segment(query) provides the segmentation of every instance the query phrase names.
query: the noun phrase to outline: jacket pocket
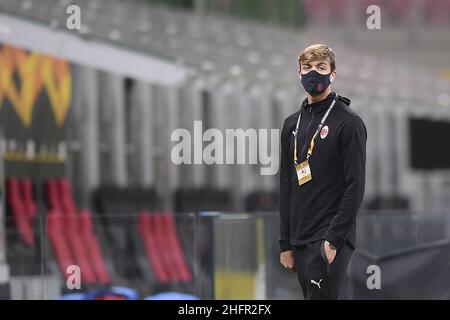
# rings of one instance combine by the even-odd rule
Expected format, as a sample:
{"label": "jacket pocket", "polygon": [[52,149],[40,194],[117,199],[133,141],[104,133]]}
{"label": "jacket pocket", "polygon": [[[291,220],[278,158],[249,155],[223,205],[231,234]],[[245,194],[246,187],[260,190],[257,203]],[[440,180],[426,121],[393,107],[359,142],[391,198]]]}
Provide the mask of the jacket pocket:
{"label": "jacket pocket", "polygon": [[327,259],[324,247],[324,242],[326,241],[322,240],[321,240],[319,245],[320,253],[320,254],[322,258],[325,262],[328,266],[329,264],[328,259]]}
{"label": "jacket pocket", "polygon": [[326,255],[324,247],[325,241],[326,240],[322,240],[319,245],[320,249],[320,255],[322,258],[327,267],[327,271],[328,275],[331,271],[331,268],[333,264],[336,260],[337,256],[335,256],[335,257],[331,263],[331,265],[328,261],[328,259]]}

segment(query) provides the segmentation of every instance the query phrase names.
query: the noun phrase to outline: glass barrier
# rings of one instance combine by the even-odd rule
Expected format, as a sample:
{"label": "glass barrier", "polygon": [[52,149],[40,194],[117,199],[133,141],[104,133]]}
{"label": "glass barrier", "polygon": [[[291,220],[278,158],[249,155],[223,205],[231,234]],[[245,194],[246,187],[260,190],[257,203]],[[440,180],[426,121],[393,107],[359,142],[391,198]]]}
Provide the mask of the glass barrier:
{"label": "glass barrier", "polygon": [[359,251],[369,254],[382,256],[419,247],[424,246],[442,241],[450,240],[450,214],[446,212],[413,213],[409,211],[378,211],[373,214],[363,214],[359,215],[357,223],[357,243]]}
{"label": "glass barrier", "polygon": [[[279,262],[279,218],[276,212],[249,213],[211,212],[167,214],[159,213],[90,215],[88,211],[73,215],[61,215],[49,214],[45,219],[36,217],[32,230],[14,219],[7,219],[0,244],[0,282],[9,282],[10,299],[267,299],[302,299],[296,275],[282,268]],[[347,270],[346,299],[448,299],[450,295],[450,217],[449,213],[369,212],[361,212],[357,219],[357,246]]]}
{"label": "glass barrier", "polygon": [[278,259],[274,249],[278,247],[278,215],[271,213],[255,213],[249,214],[227,213],[216,213],[199,213],[199,224],[200,229],[198,243],[200,247],[201,259],[200,263],[202,279],[201,294],[205,297],[217,299],[264,299],[271,298],[267,288],[274,289],[274,284],[270,283],[278,275],[267,270],[280,269],[276,263]]}
{"label": "glass barrier", "polygon": [[386,212],[368,215],[362,215],[358,218],[357,231],[357,249],[352,257],[347,273],[347,283],[346,298],[351,299],[450,299],[450,212],[430,212],[422,213],[400,212]]}
{"label": "glass barrier", "polygon": [[43,245],[41,236],[43,228],[42,219],[38,217],[27,219],[23,217],[9,217],[2,220],[2,227],[0,231],[0,287],[2,287],[2,299],[23,300],[58,299],[57,295],[48,297],[45,293],[53,291],[48,289],[56,284],[53,277],[46,277],[44,272],[45,264]]}
{"label": "glass barrier", "polygon": [[191,214],[178,215],[155,213],[98,215],[92,216],[86,211],[76,215],[48,215],[46,223],[47,244],[45,254],[48,275],[59,275],[60,284],[58,292],[49,293],[49,295],[58,295],[63,299],[89,300],[96,299],[154,299],[156,294],[165,294],[169,299],[171,294],[182,294],[186,297],[197,298],[196,278],[195,225],[195,215]]}
{"label": "glass barrier", "polygon": [[[450,214],[446,212],[436,212],[418,213],[395,211],[361,212],[357,219],[357,235],[356,248],[347,270],[346,299],[449,299],[450,293]],[[209,290],[207,296],[217,299],[302,299],[296,275],[280,267],[278,242],[279,228],[278,214],[273,212],[244,214],[228,213],[208,213],[200,214],[199,223],[209,234],[209,247],[214,253],[210,258],[209,263],[210,271],[209,282],[214,285],[206,286]]]}

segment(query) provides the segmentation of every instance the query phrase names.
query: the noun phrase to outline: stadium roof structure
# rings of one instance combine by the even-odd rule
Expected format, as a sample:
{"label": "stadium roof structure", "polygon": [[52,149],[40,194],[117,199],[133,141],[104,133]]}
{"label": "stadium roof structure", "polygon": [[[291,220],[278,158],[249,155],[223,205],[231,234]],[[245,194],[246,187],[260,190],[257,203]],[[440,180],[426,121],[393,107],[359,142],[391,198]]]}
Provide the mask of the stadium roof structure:
{"label": "stadium roof structure", "polygon": [[[205,16],[151,6],[141,1],[93,0],[87,1],[49,0],[32,1],[2,0],[0,5],[2,11],[45,25],[52,29],[75,33],[66,28],[67,15],[66,10],[69,5],[76,4],[81,8],[82,27],[77,36],[86,40],[103,42],[134,50],[166,60],[182,66],[191,66],[204,73],[217,72],[224,76],[240,76],[254,80],[280,77],[274,81],[292,80],[292,69],[285,65],[289,60],[295,71],[297,48],[295,44],[295,33],[254,23],[238,21],[231,18],[219,18],[215,16]],[[279,73],[282,66],[288,72]]]}
{"label": "stadium roof structure", "polygon": [[[92,42],[105,45],[109,48],[123,49],[139,55],[135,68],[139,75],[139,57],[146,56],[163,65],[164,69],[153,70],[153,74],[142,78],[152,81],[169,74],[179,81],[186,78],[198,76],[209,76],[220,81],[239,83],[246,85],[267,85],[277,88],[292,89],[298,86],[297,74],[299,49],[308,45],[298,31],[215,15],[202,15],[196,13],[151,5],[141,0],[122,1],[118,0],[0,0],[0,11],[9,16],[24,19],[61,34],[68,35],[79,41],[82,48]],[[444,94],[450,92],[448,81],[437,77],[433,74],[402,62],[389,61],[369,54],[358,53],[344,47],[336,48],[340,89],[364,94],[370,91],[381,97],[396,97],[424,101],[431,90],[438,93],[436,103],[430,104],[450,105],[450,96]],[[81,30],[76,31],[66,28],[67,7],[73,4],[78,5],[81,10]],[[123,62],[124,69],[129,69],[133,59]],[[106,58],[94,57],[97,64]],[[70,50],[77,51],[73,44]],[[44,44],[48,40],[38,39]],[[6,38],[0,34],[0,41]]]}

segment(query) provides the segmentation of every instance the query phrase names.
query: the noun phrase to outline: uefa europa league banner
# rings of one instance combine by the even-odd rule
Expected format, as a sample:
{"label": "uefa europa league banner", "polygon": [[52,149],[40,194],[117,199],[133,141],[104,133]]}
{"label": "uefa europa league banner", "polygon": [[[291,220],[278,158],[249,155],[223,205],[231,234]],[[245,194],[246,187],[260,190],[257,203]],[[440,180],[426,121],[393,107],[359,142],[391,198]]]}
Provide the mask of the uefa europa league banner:
{"label": "uefa europa league banner", "polygon": [[67,152],[66,131],[67,118],[71,103],[72,83],[70,65],[65,61],[35,52],[31,52],[4,44],[0,44],[0,123],[2,127],[2,136],[1,146],[6,176],[41,178],[63,175]]}

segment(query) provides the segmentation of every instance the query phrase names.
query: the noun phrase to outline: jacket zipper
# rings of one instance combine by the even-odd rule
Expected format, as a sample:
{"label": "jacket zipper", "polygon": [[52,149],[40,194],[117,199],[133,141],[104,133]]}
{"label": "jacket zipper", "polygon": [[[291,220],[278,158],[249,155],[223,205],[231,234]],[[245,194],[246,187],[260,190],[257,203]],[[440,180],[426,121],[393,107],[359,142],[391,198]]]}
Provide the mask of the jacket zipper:
{"label": "jacket zipper", "polygon": [[305,136],[305,141],[303,146],[301,155],[299,156],[302,156],[305,150],[305,149],[307,142],[308,134],[310,125],[314,117],[314,113],[313,115],[311,111],[313,109],[310,107],[311,118],[307,126]]}

